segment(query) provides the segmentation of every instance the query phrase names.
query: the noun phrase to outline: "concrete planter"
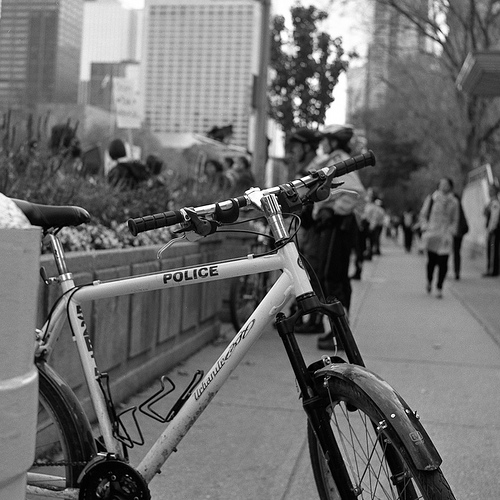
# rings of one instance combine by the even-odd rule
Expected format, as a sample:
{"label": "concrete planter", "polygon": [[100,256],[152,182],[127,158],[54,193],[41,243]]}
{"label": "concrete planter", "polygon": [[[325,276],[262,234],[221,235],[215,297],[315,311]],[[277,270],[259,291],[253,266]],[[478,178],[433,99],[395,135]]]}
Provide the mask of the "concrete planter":
{"label": "concrete planter", "polygon": [[0,273],[1,277],[0,298],[0,315],[1,323],[0,346],[0,447],[2,453],[0,460],[0,498],[7,499],[25,498],[26,472],[33,462],[36,431],[38,374],[33,361],[35,345],[34,340],[35,314],[37,299],[37,272],[40,254],[40,229],[34,228],[0,228]]}

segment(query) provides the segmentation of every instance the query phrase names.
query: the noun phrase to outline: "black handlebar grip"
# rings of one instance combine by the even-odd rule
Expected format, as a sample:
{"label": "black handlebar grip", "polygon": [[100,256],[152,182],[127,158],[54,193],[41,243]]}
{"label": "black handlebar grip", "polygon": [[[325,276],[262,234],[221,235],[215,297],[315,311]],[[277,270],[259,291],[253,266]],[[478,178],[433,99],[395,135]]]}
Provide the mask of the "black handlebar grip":
{"label": "black handlebar grip", "polygon": [[151,215],[130,219],[128,221],[128,227],[133,236],[135,236],[139,233],[163,227],[174,225],[178,223],[184,222],[184,218],[180,211],[169,211]]}
{"label": "black handlebar grip", "polygon": [[335,169],[334,177],[339,177],[353,171],[358,170],[367,166],[372,166],[376,164],[376,160],[373,151],[369,150],[368,153],[364,154],[358,155],[347,160],[339,162],[334,165]]}

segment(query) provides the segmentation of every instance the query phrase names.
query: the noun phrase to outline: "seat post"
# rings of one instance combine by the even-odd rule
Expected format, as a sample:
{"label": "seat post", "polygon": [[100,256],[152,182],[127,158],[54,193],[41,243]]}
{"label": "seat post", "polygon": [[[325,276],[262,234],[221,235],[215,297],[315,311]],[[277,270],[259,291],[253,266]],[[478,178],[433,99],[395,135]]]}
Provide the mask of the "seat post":
{"label": "seat post", "polygon": [[60,281],[64,281],[68,279],[72,279],[72,277],[68,271],[63,248],[59,240],[56,235],[49,233],[48,235],[50,239],[50,244],[54,258],[58,273]]}

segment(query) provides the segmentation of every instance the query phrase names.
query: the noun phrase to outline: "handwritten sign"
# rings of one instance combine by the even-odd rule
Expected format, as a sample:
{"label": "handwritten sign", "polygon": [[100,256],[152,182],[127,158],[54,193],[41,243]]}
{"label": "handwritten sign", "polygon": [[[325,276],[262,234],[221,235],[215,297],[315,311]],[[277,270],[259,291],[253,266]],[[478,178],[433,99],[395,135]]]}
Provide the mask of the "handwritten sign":
{"label": "handwritten sign", "polygon": [[113,80],[113,93],[117,124],[119,128],[137,129],[141,127],[141,119],[138,92],[132,80],[125,78],[119,78],[115,77]]}

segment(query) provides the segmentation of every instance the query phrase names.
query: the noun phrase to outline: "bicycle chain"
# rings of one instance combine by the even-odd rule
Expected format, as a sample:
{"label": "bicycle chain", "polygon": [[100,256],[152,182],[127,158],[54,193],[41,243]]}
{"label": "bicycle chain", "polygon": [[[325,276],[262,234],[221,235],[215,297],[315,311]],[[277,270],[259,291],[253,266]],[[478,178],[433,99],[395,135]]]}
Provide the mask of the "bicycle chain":
{"label": "bicycle chain", "polygon": [[52,462],[45,462],[41,463],[37,461],[33,462],[33,467],[47,467],[68,466],[83,466],[87,465],[88,462],[77,461],[77,462],[62,461]]}

